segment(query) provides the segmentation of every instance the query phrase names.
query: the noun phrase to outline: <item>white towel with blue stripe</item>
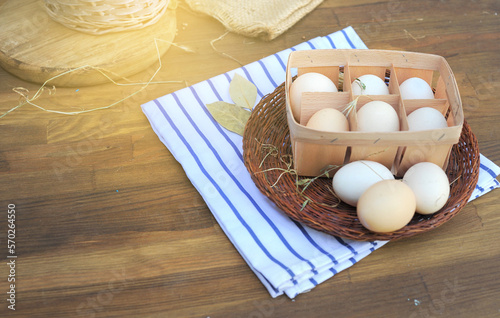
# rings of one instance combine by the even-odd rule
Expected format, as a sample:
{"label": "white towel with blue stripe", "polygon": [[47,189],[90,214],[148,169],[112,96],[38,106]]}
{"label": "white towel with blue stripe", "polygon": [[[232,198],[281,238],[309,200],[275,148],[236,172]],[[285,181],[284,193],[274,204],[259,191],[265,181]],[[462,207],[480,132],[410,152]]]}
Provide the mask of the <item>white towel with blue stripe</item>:
{"label": "white towel with blue stripe", "polygon": [[[285,80],[286,62],[290,51],[306,49],[367,48],[352,28],[348,27],[324,37],[318,37],[250,64],[164,96],[142,105],[143,110],[156,134],[182,166],[191,182],[200,193],[223,230],[238,251],[273,297],[286,293],[291,298],[309,290],[341,271],[351,266],[388,242],[384,241],[360,242],[337,238],[309,228],[290,219],[257,189],[243,163],[241,137],[221,127],[208,112],[205,105],[220,100],[232,103],[229,93],[229,84],[236,72],[257,85],[259,98],[271,92]],[[482,156],[482,161],[480,178],[481,182],[473,196],[473,199],[499,186],[496,176],[500,173],[500,168]]]}

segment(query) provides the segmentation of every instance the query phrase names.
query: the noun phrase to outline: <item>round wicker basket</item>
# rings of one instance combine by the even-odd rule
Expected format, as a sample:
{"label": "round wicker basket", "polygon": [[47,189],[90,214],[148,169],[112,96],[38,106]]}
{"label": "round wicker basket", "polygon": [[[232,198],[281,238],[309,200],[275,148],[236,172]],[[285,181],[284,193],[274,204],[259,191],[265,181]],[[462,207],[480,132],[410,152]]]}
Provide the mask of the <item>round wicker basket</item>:
{"label": "round wicker basket", "polygon": [[103,34],[113,32],[127,31],[140,29],[155,23],[159,20],[166,10],[171,0],[44,0],[44,6],[46,11],[52,19],[71,29],[91,34]]}
{"label": "round wicker basket", "polygon": [[446,205],[439,211],[431,215],[422,215],[416,214],[410,223],[400,230],[390,233],[375,233],[364,228],[357,218],[355,208],[339,201],[334,195],[331,186],[331,178],[318,178],[301,193],[302,189],[297,183],[301,178],[292,173],[283,171],[291,169],[291,144],[285,110],[284,82],[272,93],[264,97],[254,109],[246,125],[243,140],[243,150],[244,162],[256,186],[292,219],[305,224],[314,229],[339,237],[363,241],[401,239],[431,230],[448,221],[460,211],[468,201],[477,182],[479,170],[479,153],[477,141],[468,124],[464,123],[459,143],[453,146],[446,172],[451,183],[450,197]]}

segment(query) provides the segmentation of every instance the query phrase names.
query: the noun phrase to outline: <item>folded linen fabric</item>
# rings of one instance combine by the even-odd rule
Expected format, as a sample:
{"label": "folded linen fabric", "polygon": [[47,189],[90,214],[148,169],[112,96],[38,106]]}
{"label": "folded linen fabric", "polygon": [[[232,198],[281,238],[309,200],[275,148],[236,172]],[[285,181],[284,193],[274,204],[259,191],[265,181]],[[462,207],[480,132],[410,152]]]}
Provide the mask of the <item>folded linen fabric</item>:
{"label": "folded linen fabric", "polygon": [[207,0],[202,1],[196,0],[186,0],[186,2],[193,10],[207,14],[218,20],[230,31],[253,37],[259,37],[265,40],[272,40],[287,30],[319,5],[324,0],[297,0],[293,1],[285,0]]}
{"label": "folded linen fabric", "polygon": [[[286,62],[290,51],[306,49],[367,48],[351,26],[323,37],[318,37],[234,70],[164,96],[142,105],[143,110],[156,134],[182,166],[193,185],[198,190],[221,227],[238,251],[273,297],[286,293],[291,298],[309,290],[341,271],[351,266],[388,242],[387,241],[359,242],[334,237],[309,228],[290,219],[257,189],[243,163],[242,150],[242,137],[222,128],[212,117],[204,105],[217,101],[232,102],[229,92],[229,84],[236,73],[253,82],[257,87],[259,99],[271,92],[285,80]],[[493,163],[485,161],[483,170],[488,174],[486,186],[478,186],[476,195],[480,195],[496,184],[490,179],[500,172]]]}

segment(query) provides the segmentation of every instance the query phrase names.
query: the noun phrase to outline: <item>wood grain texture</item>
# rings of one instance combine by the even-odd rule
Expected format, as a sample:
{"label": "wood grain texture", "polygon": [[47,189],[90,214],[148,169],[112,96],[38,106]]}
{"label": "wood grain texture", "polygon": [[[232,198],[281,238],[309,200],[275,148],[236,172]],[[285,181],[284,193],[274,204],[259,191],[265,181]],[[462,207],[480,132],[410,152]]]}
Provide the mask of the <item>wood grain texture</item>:
{"label": "wood grain texture", "polygon": [[[178,83],[152,85],[122,103],[108,109],[72,116],[44,112],[27,104],[0,119],[0,249],[3,260],[6,254],[7,207],[10,202],[16,204],[17,228],[17,312],[8,311],[6,300],[0,302],[0,317],[364,317],[499,317],[500,276],[500,191],[496,190],[470,203],[451,221],[428,233],[388,244],[353,266],[292,301],[284,296],[272,299],[232,245],[179,165],[154,133],[140,108],[140,104],[238,67],[238,63],[215,52],[209,43],[226,32],[221,24],[212,18],[193,13],[182,2],[176,12],[178,33],[175,42],[193,49],[196,53],[189,53],[172,46],[162,58],[163,66],[155,80],[182,81]],[[346,2],[327,0],[283,35],[270,42],[229,34],[213,45],[246,64],[314,37],[328,34],[351,25],[369,48],[402,50],[437,54],[445,57],[453,70],[464,102],[465,117],[478,139],[481,152],[500,165],[500,45],[500,3],[496,0],[464,1],[357,0]],[[119,87],[111,83],[91,87],[59,88],[51,96],[47,90],[36,102],[49,109],[68,111],[89,109],[109,104],[138,90],[140,86]],[[22,80],[0,68],[0,114],[19,104],[19,97],[11,88],[26,87],[31,97],[39,86]],[[155,63],[129,79],[145,83],[159,66]],[[8,265],[0,267],[0,292],[6,296]]]}

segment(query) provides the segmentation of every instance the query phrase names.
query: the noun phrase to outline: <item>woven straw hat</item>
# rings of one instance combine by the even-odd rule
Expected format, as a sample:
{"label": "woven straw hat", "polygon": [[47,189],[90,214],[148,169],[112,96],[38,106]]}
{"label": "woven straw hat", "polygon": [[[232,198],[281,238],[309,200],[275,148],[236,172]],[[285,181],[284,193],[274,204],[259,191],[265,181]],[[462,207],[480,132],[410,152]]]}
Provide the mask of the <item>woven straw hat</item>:
{"label": "woven straw hat", "polygon": [[100,34],[141,29],[158,21],[164,13],[169,5],[173,5],[176,0],[44,0],[44,6],[46,11],[52,19],[71,29],[92,34]]}

